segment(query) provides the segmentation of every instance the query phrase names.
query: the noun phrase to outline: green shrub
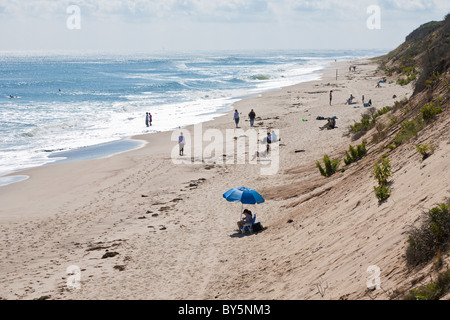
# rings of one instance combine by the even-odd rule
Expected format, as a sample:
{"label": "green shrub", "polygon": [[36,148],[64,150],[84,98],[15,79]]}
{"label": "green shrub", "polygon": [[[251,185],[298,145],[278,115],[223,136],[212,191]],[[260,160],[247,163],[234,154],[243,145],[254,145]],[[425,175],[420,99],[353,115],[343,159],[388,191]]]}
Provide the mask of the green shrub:
{"label": "green shrub", "polygon": [[398,121],[398,119],[396,117],[392,116],[390,116],[389,119],[389,125],[391,126],[395,125]]}
{"label": "green shrub", "polygon": [[390,144],[386,147],[391,151],[393,150],[397,147],[393,144]]}
{"label": "green shrub", "polygon": [[399,101],[395,101],[394,103],[393,110],[395,111],[406,105],[408,103],[408,99],[406,97],[404,98],[403,99]]}
{"label": "green shrub", "polygon": [[359,145],[356,146],[356,148],[350,145],[348,151],[345,151],[346,157],[343,162],[347,165],[348,165],[359,160],[367,154],[366,148],[366,144],[367,144],[364,140],[363,143]]}
{"label": "green shrub", "polygon": [[431,209],[429,213],[429,222],[430,228],[435,238],[437,244],[440,246],[446,245],[450,238],[450,212],[449,214],[450,205],[440,204],[436,207]]}
{"label": "green shrub", "polygon": [[415,66],[403,66],[402,64],[400,73],[406,77],[407,78],[399,78],[396,83],[403,86],[409,84],[410,82],[416,80],[417,76],[419,73],[415,68]]}
{"label": "green shrub", "polygon": [[361,132],[365,132],[373,128],[376,124],[376,119],[382,115],[392,110],[392,107],[388,106],[386,106],[377,111],[374,107],[370,108],[367,112],[361,115],[361,119],[359,122],[355,121],[354,120],[354,124],[349,126],[350,132],[355,133]]}
{"label": "green shrub", "polygon": [[388,186],[384,185],[380,186],[374,186],[375,193],[377,198],[380,203],[390,197],[390,189]]}
{"label": "green shrub", "polygon": [[430,156],[434,149],[433,146],[425,145],[427,144],[421,145],[415,144],[416,149],[422,156],[422,160],[424,160]]}
{"label": "green shrub", "polygon": [[436,79],[437,81],[440,77],[440,74],[437,70],[435,73],[433,73],[432,77],[429,79],[425,80],[425,86],[428,88],[432,87],[435,82],[436,84]]}
{"label": "green shrub", "polygon": [[438,300],[450,291],[450,269],[447,269],[447,271],[439,275],[437,280],[433,283],[411,290],[405,299],[408,300]]}
{"label": "green shrub", "polygon": [[405,143],[411,139],[412,137],[416,136],[419,131],[423,129],[426,125],[419,117],[417,117],[412,120],[403,122],[401,125],[401,129],[400,130],[396,135],[394,141],[395,146],[397,147],[404,143]]}
{"label": "green shrub", "polygon": [[319,161],[316,161],[316,165],[320,172],[322,176],[328,177],[335,173],[338,169],[340,163],[340,159],[333,159],[331,160],[328,155],[324,154],[323,160],[325,168],[322,167]]}
{"label": "green shrub", "polygon": [[393,68],[386,68],[385,71],[386,76],[391,76],[393,74],[394,70]]}
{"label": "green shrub", "polygon": [[408,266],[414,266],[428,262],[435,256],[437,252],[446,248],[447,248],[450,241],[450,204],[442,203],[431,209],[426,215],[426,217],[421,226],[412,228],[409,232],[408,243],[406,251],[406,258]]}
{"label": "green shrub", "polygon": [[366,118],[362,118],[360,122],[356,122],[355,120],[353,125],[350,125],[350,130],[353,132],[367,131],[371,129],[375,125],[375,121],[374,119]]}
{"label": "green shrub", "polygon": [[380,186],[385,185],[388,183],[388,179],[391,175],[391,172],[390,159],[386,157],[383,157],[381,161],[382,162],[375,162],[372,174],[377,181],[379,185]]}
{"label": "green shrub", "polygon": [[427,123],[434,119],[434,117],[438,114],[442,112],[442,108],[439,105],[436,107],[433,102],[429,102],[431,103],[426,104],[422,107],[420,111],[423,119]]}
{"label": "green shrub", "polygon": [[393,107],[387,106],[386,106],[382,108],[376,112],[374,116],[375,118],[379,117],[384,114],[385,114],[393,109],[391,108]]}
{"label": "green shrub", "polygon": [[380,162],[375,162],[373,167],[372,174],[377,181],[379,186],[374,186],[375,193],[377,198],[379,202],[386,200],[390,195],[390,189],[388,185],[388,180],[391,175],[391,171],[390,160],[385,155]]}
{"label": "green shrub", "polygon": [[410,82],[415,80],[416,78],[416,74],[412,74],[410,75],[405,78],[401,78],[397,79],[397,84],[401,85],[402,86],[409,84]]}

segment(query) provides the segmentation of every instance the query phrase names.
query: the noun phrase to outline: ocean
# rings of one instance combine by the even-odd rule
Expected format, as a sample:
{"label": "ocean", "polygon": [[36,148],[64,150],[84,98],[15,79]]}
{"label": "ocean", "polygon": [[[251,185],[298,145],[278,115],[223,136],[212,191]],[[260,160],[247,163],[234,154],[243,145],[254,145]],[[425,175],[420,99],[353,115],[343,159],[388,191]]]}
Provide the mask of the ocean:
{"label": "ocean", "polygon": [[[136,54],[93,54],[0,52],[0,177],[25,169],[50,164],[67,159],[78,150],[85,150],[84,155],[99,156],[139,146],[126,138],[135,135],[169,130],[210,120],[223,114],[231,109],[234,102],[245,97],[299,83],[319,79],[321,71],[332,62],[384,55],[388,50],[311,51],[199,52]],[[152,114],[152,126],[147,127],[145,123],[146,111]],[[121,142],[116,149],[112,147],[115,142]]]}

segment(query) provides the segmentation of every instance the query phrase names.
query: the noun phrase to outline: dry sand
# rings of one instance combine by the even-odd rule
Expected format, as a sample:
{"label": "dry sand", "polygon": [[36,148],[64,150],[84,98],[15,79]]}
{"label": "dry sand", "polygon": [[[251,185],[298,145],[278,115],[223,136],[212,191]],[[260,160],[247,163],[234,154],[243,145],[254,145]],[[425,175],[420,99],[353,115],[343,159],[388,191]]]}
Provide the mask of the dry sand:
{"label": "dry sand", "polygon": [[[149,142],[142,148],[103,159],[57,164],[21,172],[31,177],[27,180],[0,188],[1,249],[0,254],[1,298],[6,299],[302,299],[350,299],[387,298],[386,290],[396,288],[405,277],[405,269],[399,253],[406,243],[405,228],[418,219],[422,209],[428,208],[447,193],[450,169],[444,156],[450,147],[445,139],[437,147],[433,156],[442,168],[440,172],[420,162],[415,150],[406,150],[392,159],[395,183],[388,203],[379,206],[373,191],[374,179],[369,175],[373,162],[362,161],[327,179],[320,176],[314,164],[326,153],[341,156],[351,142],[347,127],[367,109],[361,106],[361,96],[371,99],[374,107],[381,108],[411,94],[412,87],[386,83],[382,88],[374,88],[380,75],[376,74],[376,65],[366,59],[351,63],[357,66],[356,72],[348,72],[349,62],[337,62],[323,72],[321,80],[300,84],[239,101],[233,106],[241,112],[241,128],[248,130],[247,114],[252,107],[257,114],[256,129],[280,129],[279,170],[274,175],[262,175],[260,170],[270,162],[265,159],[256,164],[219,164],[218,156],[216,163],[174,164],[170,155],[176,144],[167,132],[134,137]],[[245,186],[258,190],[266,199],[265,203],[249,207],[266,229],[256,234],[243,236],[235,232],[241,204],[228,202],[221,196],[229,188]],[[366,283],[369,275],[366,271],[369,265],[380,266],[383,289],[368,294]],[[203,125],[203,129],[234,129],[231,112]],[[79,289],[68,289],[69,266],[79,267],[81,281]],[[337,116],[337,129],[319,131],[325,120],[316,120],[317,116]],[[350,94],[355,95],[357,104],[346,106],[345,101]],[[333,90],[333,104],[329,106],[329,90]],[[427,175],[432,182],[416,182]],[[413,176],[400,175],[409,170],[416,172]]]}

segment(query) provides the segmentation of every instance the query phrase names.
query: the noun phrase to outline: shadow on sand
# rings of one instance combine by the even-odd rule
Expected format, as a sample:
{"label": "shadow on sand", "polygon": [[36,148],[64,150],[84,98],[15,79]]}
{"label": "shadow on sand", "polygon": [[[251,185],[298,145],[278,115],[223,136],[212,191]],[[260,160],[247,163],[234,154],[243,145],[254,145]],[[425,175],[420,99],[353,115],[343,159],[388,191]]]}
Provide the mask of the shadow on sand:
{"label": "shadow on sand", "polygon": [[260,230],[255,232],[249,233],[250,232],[242,233],[241,233],[236,230],[235,231],[232,235],[231,233],[230,236],[232,238],[241,238],[243,237],[255,235],[260,233],[267,229],[267,227],[264,227]]}

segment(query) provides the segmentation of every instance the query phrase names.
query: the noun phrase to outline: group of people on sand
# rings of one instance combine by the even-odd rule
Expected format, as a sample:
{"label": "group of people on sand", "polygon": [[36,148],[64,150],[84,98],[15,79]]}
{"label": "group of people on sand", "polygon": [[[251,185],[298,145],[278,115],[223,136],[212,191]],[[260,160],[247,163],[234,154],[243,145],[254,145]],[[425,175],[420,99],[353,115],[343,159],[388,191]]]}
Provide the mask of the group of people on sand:
{"label": "group of people on sand", "polygon": [[[270,151],[270,143],[280,141],[274,130],[267,132],[266,145],[266,149],[264,153],[266,156]],[[179,151],[179,155],[182,156],[184,155],[185,138],[182,131],[178,138]],[[248,115],[249,117],[251,127],[254,127],[254,123],[256,116],[254,109],[251,109]],[[240,119],[240,115],[237,109],[236,108],[233,118],[237,129]],[[147,112],[146,120],[147,126],[151,124],[151,114]],[[260,156],[260,153],[257,151],[253,159]]]}
{"label": "group of people on sand", "polygon": [[[267,132],[267,136],[265,140],[266,144],[266,150],[261,152],[257,151],[256,150],[255,154],[252,159],[253,160],[262,156],[264,157],[268,155],[270,152],[270,146],[272,142],[276,142],[280,140],[277,136],[274,130],[268,130]],[[250,127],[254,127],[254,123],[256,116],[254,109],[251,109],[251,110],[248,115],[250,124]],[[240,114],[236,108],[233,117],[235,124],[236,128],[239,128]]]}
{"label": "group of people on sand", "polygon": [[151,126],[152,124],[152,117],[151,113],[147,112],[146,111],[146,115],[145,122],[147,127]]}
{"label": "group of people on sand", "polygon": [[[252,127],[254,127],[254,123],[256,116],[256,114],[252,108],[248,115],[251,128]],[[235,123],[235,127],[238,128],[239,128],[240,114],[236,108],[233,117]]]}

